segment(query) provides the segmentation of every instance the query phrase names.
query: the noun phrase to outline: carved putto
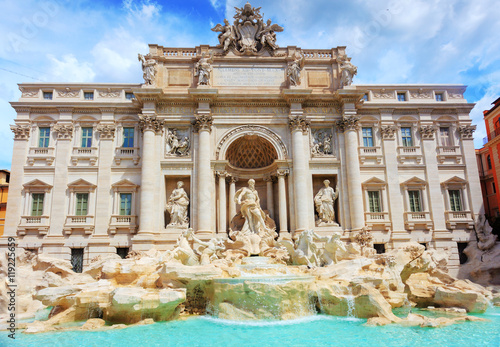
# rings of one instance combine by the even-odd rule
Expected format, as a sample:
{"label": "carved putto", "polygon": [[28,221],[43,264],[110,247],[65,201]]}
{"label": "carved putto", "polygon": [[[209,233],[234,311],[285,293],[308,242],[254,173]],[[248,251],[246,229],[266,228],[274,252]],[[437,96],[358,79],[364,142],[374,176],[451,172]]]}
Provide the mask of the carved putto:
{"label": "carved putto", "polygon": [[188,156],[190,151],[189,129],[179,130],[175,128],[171,129],[167,130],[166,141],[166,156]]}
{"label": "carved putto", "polygon": [[350,61],[350,57],[349,59],[346,55],[342,55],[338,59],[340,66],[341,73],[340,88],[342,88],[346,86],[350,86],[352,83],[353,78],[357,73],[357,67],[353,65]]}
{"label": "carved putto", "polygon": [[313,156],[321,156],[332,155],[333,151],[332,141],[333,135],[332,137],[331,129],[317,129],[312,131],[311,142],[311,152]]}
{"label": "carved putto", "polygon": [[143,56],[142,54],[138,54],[138,60],[141,61],[142,65],[143,73],[143,77],[146,85],[154,85],[157,70],[156,69],[156,62],[154,59],[150,59],[149,55]]}
{"label": "carved putto", "polygon": [[265,23],[260,12],[260,8],[254,8],[248,2],[241,8],[235,7],[236,11],[234,24],[232,26],[226,18],[224,21],[224,25],[218,24],[210,30],[221,33],[218,35],[219,43],[218,48],[223,48],[223,52],[227,53],[231,47],[238,53],[248,55],[253,55],[261,53],[266,49],[272,52],[278,48],[276,44],[276,32],[280,32],[284,29],[276,24],[272,24],[270,19]]}
{"label": "carved putto", "polygon": [[195,74],[198,78],[198,85],[209,85],[210,83],[210,76],[212,71],[212,67],[211,65],[213,62],[213,52],[211,52],[209,57],[207,59],[206,54],[207,53],[203,53],[201,58],[200,59],[195,65]]}
{"label": "carved putto", "polygon": [[302,70],[304,66],[304,62],[305,58],[300,56],[295,56],[295,60],[294,61],[289,63],[287,69],[287,74],[291,86],[296,86],[300,85],[300,80],[301,70]]}

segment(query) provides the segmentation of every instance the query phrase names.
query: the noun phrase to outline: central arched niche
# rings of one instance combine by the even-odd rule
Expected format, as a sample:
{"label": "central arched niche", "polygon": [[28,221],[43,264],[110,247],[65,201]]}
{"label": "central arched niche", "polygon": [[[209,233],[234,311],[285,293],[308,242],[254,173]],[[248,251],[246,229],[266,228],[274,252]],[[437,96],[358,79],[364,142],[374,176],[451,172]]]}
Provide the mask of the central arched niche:
{"label": "central arched niche", "polygon": [[229,147],[226,153],[226,159],[229,161],[230,165],[236,168],[247,169],[263,168],[271,165],[279,157],[273,145],[263,138],[257,135],[245,135],[235,140]]}

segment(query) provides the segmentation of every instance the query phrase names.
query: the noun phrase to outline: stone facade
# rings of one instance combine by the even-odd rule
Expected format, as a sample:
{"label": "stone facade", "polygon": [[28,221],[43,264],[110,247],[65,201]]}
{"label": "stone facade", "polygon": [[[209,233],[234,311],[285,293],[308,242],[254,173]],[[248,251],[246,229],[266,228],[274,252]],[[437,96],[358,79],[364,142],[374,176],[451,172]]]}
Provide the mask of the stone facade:
{"label": "stone facade", "polygon": [[[258,15],[252,22],[242,17],[246,26],[264,29],[254,40],[232,41],[230,23],[219,27],[221,46],[173,49],[151,44],[149,54],[140,57],[144,71],[145,84],[21,84],[21,100],[11,103],[18,113],[14,127],[14,150],[5,236],[16,236],[19,246],[67,259],[83,248],[83,265],[99,254],[114,253],[120,248],[141,251],[153,248],[170,249],[185,228],[192,228],[200,239],[226,236],[240,207],[235,202],[235,192],[254,178],[262,209],[273,219],[280,234],[290,232],[295,236],[310,228],[320,235],[330,235],[337,230],[347,242],[366,227],[380,249],[392,249],[409,240],[425,243],[428,248],[449,249],[451,270],[456,271],[459,265],[457,242],[469,242],[476,214],[482,213],[482,202],[469,113],[473,106],[463,98],[465,87],[461,85],[356,85],[350,83],[357,70],[345,53],[345,47],[321,50],[276,46],[276,33],[281,27],[263,23]],[[166,206],[179,180],[188,198],[187,225],[172,225]],[[314,200],[326,180],[339,192],[334,200],[335,222],[321,223]]]}

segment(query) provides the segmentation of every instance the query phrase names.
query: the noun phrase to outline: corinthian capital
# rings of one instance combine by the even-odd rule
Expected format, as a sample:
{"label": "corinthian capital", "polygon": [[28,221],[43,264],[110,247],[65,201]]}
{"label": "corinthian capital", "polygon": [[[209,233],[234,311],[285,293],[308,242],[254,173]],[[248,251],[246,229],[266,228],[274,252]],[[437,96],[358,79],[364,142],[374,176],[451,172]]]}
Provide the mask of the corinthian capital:
{"label": "corinthian capital", "polygon": [[422,139],[434,139],[434,135],[436,131],[436,127],[435,127],[432,125],[424,125],[419,128],[419,131],[422,137]]}
{"label": "corinthian capital", "polygon": [[71,139],[73,135],[73,132],[74,128],[72,124],[55,124],[53,128],[54,132],[58,133],[57,134],[57,138],[60,139]]}
{"label": "corinthian capital", "polygon": [[200,115],[196,117],[196,119],[192,122],[195,133],[204,130],[212,131],[211,130],[213,119],[213,117],[209,115]]}
{"label": "corinthian capital", "polygon": [[474,125],[463,125],[459,126],[458,130],[460,134],[462,139],[473,139],[473,134],[476,129],[476,126]]}
{"label": "corinthian capital", "polygon": [[347,117],[346,117],[341,120],[337,121],[337,127],[343,132],[347,131],[348,130],[352,130],[357,131],[359,128],[359,117],[355,116],[349,116]]}
{"label": "corinthian capital", "polygon": [[114,139],[115,135],[115,132],[116,128],[114,124],[99,124],[96,129],[97,132],[99,133],[100,139]]}
{"label": "corinthian capital", "polygon": [[19,140],[28,140],[30,132],[30,126],[28,125],[11,125],[10,127],[14,134],[14,139]]}
{"label": "corinthian capital", "polygon": [[382,135],[382,137],[384,140],[393,139],[395,138],[396,127],[391,125],[384,125],[386,126],[381,126],[380,130]]}
{"label": "corinthian capital", "polygon": [[306,134],[308,130],[310,125],[310,121],[308,121],[304,115],[299,115],[297,116],[290,116],[289,119],[289,126],[291,130],[292,131],[299,130]]}
{"label": "corinthian capital", "polygon": [[152,131],[156,133],[161,133],[163,129],[164,121],[159,119],[158,119],[156,115],[139,115],[139,127],[142,132],[147,131]]}

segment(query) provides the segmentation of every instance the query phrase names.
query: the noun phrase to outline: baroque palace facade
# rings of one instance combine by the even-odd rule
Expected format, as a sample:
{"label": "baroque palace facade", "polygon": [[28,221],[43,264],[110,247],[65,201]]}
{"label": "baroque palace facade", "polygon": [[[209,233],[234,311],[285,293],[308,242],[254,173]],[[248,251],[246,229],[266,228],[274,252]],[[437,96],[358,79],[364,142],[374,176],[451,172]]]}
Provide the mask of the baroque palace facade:
{"label": "baroque palace facade", "polygon": [[[283,28],[262,19],[259,10],[246,5],[235,14],[234,24],[217,25],[213,30],[219,32],[219,46],[202,45],[195,48],[167,48],[151,44],[147,56],[139,55],[144,73],[145,84],[21,84],[22,97],[12,105],[18,113],[13,126],[14,147],[6,225],[1,244],[5,248],[7,236],[15,236],[19,247],[74,261],[84,266],[99,254],[172,248],[183,229],[192,228],[198,238],[225,237],[235,228],[240,207],[235,200],[235,192],[254,178],[261,206],[281,234],[289,232],[293,235],[312,228],[318,235],[330,235],[337,231],[345,242],[364,229],[369,231],[379,253],[410,240],[425,243],[428,248],[449,249],[451,270],[456,273],[459,265],[459,252],[473,235],[475,217],[482,212],[482,200],[469,113],[473,106],[463,98],[465,87],[461,85],[354,85],[351,80],[357,71],[346,55],[345,47],[321,50],[276,46],[276,34]],[[330,201],[333,205],[333,217],[327,218],[321,209],[325,180],[334,188]],[[171,203],[180,190],[184,197],[179,213]]]}

